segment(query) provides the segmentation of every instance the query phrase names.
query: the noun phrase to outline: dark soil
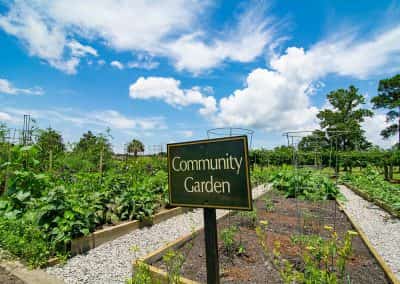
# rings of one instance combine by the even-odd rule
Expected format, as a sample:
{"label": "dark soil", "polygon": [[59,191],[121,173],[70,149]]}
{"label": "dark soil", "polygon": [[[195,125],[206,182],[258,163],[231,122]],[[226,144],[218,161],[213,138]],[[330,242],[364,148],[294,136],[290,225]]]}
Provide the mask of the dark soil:
{"label": "dark soil", "polygon": [[11,274],[6,270],[2,267],[0,267],[0,283],[3,284],[25,284],[25,282],[24,282],[15,276]]}
{"label": "dark soil", "polygon": [[[271,212],[266,212],[265,201],[261,200],[256,201],[257,213],[259,220],[268,220],[267,236],[265,242],[271,252],[275,242],[279,240],[281,256],[301,268],[301,246],[292,244],[291,237],[297,235],[315,235],[326,236],[330,233],[324,229],[325,225],[332,226],[339,236],[343,236],[348,230],[354,230],[343,212],[341,212],[334,201],[315,202],[301,201],[294,199],[286,199],[276,192],[270,192],[266,194],[273,200],[275,209]],[[220,236],[219,240],[219,250],[221,283],[283,283],[278,272],[270,259],[264,255],[255,231],[248,223],[248,219],[242,217],[237,214],[232,215],[218,222],[218,231],[233,225],[237,226],[239,230],[235,237],[237,242],[240,242],[245,249],[245,252],[232,258],[227,257]],[[346,267],[346,273],[350,278],[352,283],[373,284],[390,283],[380,266],[364,244],[360,237],[356,236],[353,240],[353,253]],[[180,249],[186,259],[182,269],[182,276],[206,284],[205,252],[204,245],[204,234],[201,233]],[[165,271],[164,262],[160,261],[154,264]]]}

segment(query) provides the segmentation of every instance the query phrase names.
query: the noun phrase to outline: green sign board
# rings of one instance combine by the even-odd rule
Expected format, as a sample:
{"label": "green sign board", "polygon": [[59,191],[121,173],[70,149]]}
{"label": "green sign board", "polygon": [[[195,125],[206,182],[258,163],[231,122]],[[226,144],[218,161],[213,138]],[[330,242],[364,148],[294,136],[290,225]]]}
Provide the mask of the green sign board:
{"label": "green sign board", "polygon": [[252,200],[249,174],[248,149],[247,136],[233,137],[177,143],[167,145],[168,158],[169,196],[171,205],[175,206],[230,209],[245,210],[252,210]]}

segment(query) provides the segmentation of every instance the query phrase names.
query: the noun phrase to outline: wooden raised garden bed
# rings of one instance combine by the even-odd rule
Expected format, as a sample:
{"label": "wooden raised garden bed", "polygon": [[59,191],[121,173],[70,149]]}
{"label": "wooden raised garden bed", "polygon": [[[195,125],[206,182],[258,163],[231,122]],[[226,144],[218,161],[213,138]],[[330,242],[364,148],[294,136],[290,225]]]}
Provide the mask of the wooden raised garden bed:
{"label": "wooden raised garden bed", "polygon": [[[334,200],[321,202],[300,201],[295,199],[287,199],[274,191],[266,193],[275,206],[269,213],[266,209],[266,203],[261,199],[256,201],[258,220],[268,220],[267,232],[262,238],[271,254],[276,241],[280,241],[280,257],[287,260],[301,270],[302,264],[300,256],[304,248],[292,242],[291,238],[297,235],[315,235],[326,236],[332,233],[323,228],[327,225],[333,227],[341,239],[348,230],[355,230],[351,223]],[[219,234],[225,228],[235,225],[237,229],[235,240],[241,243],[244,251],[228,257],[220,236],[219,238],[220,274],[222,283],[283,283],[281,276],[270,255],[264,253],[254,228],[249,225],[249,219],[238,214],[232,214],[228,217],[218,221]],[[134,264],[136,268],[141,264],[147,264],[153,277],[159,280],[166,281],[166,265],[162,258],[171,248],[184,255],[185,259],[181,272],[183,283],[206,283],[204,236],[203,230],[199,230],[193,234],[182,238],[151,254]],[[353,240],[353,252],[346,266],[346,277],[350,278],[353,283],[391,283],[385,272],[359,236],[355,236]]]}
{"label": "wooden raised garden bed", "polygon": [[130,232],[137,229],[159,223],[163,221],[178,215],[186,212],[191,210],[187,208],[178,207],[170,209],[164,209],[152,216],[151,221],[141,221],[137,220],[125,222],[96,231],[87,236],[82,237],[72,240],[71,245],[71,254],[74,255],[82,253],[99,246],[104,243],[113,240]]}

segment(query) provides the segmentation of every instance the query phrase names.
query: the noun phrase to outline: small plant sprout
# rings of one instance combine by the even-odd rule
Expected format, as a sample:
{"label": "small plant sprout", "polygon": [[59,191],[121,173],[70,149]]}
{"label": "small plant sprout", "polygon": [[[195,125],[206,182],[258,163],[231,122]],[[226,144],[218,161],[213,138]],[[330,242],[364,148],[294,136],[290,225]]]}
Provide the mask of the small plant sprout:
{"label": "small plant sprout", "polygon": [[239,256],[245,254],[246,250],[245,246],[240,242],[236,241],[235,237],[239,229],[235,226],[230,226],[230,227],[223,229],[220,234],[220,237],[222,241],[223,249],[225,254],[228,258],[233,259],[235,255]]}
{"label": "small plant sprout", "polygon": [[233,258],[234,255],[236,250],[237,246],[236,242],[234,238],[237,231],[238,230],[236,226],[230,226],[230,227],[223,229],[220,234],[221,239],[223,244],[223,248],[225,253],[229,258]]}
{"label": "small plant sprout", "polygon": [[268,196],[265,196],[263,200],[264,200],[265,208],[266,211],[269,212],[273,212],[275,208],[273,200]]}
{"label": "small plant sprout", "polygon": [[246,248],[242,245],[244,244],[240,244],[238,248],[237,253],[238,255],[242,255],[246,253]]}
{"label": "small plant sprout", "polygon": [[136,267],[135,272],[132,278],[125,281],[126,284],[159,284],[161,283],[152,278],[149,266],[143,262],[139,262],[137,266]]}
{"label": "small plant sprout", "polygon": [[[291,264],[288,260],[282,258],[280,252],[280,244],[276,243],[273,251],[274,259],[274,263],[277,267],[285,284],[286,283],[323,283],[327,284],[348,283],[349,275],[346,275],[346,264],[352,252],[352,238],[358,234],[353,231],[347,231],[342,241],[339,237],[337,233],[331,226],[325,225],[324,229],[330,232],[330,236],[326,239],[316,235],[303,235],[291,238],[293,244],[300,244],[303,248],[301,255],[302,263],[300,266]],[[298,267],[302,267],[300,270]]]}
{"label": "small plant sprout", "polygon": [[166,266],[166,268],[168,276],[168,284],[179,284],[181,283],[180,278],[181,280],[181,268],[185,261],[185,258],[181,252],[170,250],[163,256],[163,260]]}
{"label": "small plant sprout", "polygon": [[255,206],[254,207],[252,211],[243,211],[239,212],[239,216],[241,217],[243,223],[247,225],[247,226],[251,228],[255,228],[256,226],[258,217],[257,216],[257,210]]}
{"label": "small plant sprout", "polygon": [[131,248],[131,252],[135,253],[135,254],[139,252],[140,250],[139,246],[137,245],[133,245]]}
{"label": "small plant sprout", "polygon": [[267,236],[266,232],[268,225],[268,221],[264,220],[261,220],[255,230],[259,242],[262,248],[265,255],[267,256],[268,254],[268,248],[265,242],[265,240]]}

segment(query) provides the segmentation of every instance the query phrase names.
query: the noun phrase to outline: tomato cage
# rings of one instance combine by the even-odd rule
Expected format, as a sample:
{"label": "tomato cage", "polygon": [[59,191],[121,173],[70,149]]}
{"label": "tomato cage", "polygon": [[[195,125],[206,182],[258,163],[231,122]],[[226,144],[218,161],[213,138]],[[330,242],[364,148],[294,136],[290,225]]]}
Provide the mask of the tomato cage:
{"label": "tomato cage", "polygon": [[[326,192],[328,189],[329,180],[333,178],[335,187],[339,186],[338,185],[340,158],[339,152],[341,151],[340,138],[349,133],[349,131],[331,130],[305,130],[301,131],[290,131],[283,133],[287,143],[287,151],[290,153],[292,177],[294,192],[292,192],[295,201],[298,232],[303,235],[310,227],[317,227],[319,232],[320,226],[327,225],[331,226],[336,230],[337,225],[340,221],[337,212],[337,203],[330,200],[311,200],[313,203],[312,207],[306,206],[302,200],[308,195],[307,200],[313,194],[318,197],[318,193]],[[326,212],[334,212],[334,214],[326,214]]]}
{"label": "tomato cage", "polygon": [[237,136],[246,135],[248,138],[249,143],[249,147],[251,150],[252,146],[254,130],[243,128],[236,128],[228,127],[226,128],[216,128],[207,130],[207,137],[208,139],[219,138]]}
{"label": "tomato cage", "polygon": [[[220,138],[238,136],[246,135],[247,136],[249,145],[248,144],[249,149],[252,149],[252,144],[254,131],[250,129],[242,128],[237,128],[228,127],[224,128],[216,128],[207,130],[207,138],[209,139]],[[227,218],[228,224],[229,227],[231,223],[231,211],[229,208],[229,213]],[[241,238],[241,232],[239,232],[240,236]]]}

